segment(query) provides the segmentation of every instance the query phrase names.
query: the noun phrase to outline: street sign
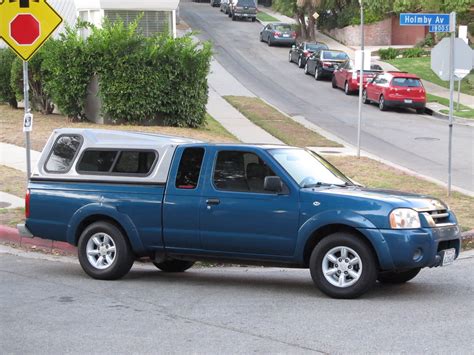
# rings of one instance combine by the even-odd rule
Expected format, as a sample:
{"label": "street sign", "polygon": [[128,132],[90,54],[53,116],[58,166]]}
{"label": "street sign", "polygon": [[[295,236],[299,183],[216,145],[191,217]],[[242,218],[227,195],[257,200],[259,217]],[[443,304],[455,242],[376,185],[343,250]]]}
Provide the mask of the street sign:
{"label": "street sign", "polygon": [[34,54],[45,42],[59,25],[61,24],[62,20],[61,16],[44,0],[0,0],[0,38],[4,40],[16,54],[27,62]]}
{"label": "street sign", "polygon": [[319,17],[320,16],[318,12],[316,12],[312,15],[315,20],[317,20]]}
{"label": "street sign", "polygon": [[[449,61],[450,55],[450,38],[444,38],[431,50],[431,68],[443,81],[450,81]],[[460,80],[469,74],[472,68],[473,60],[473,52],[469,45],[467,45],[461,38],[455,38],[454,43],[454,73],[455,79]]]}
{"label": "street sign", "polygon": [[30,132],[32,131],[33,123],[33,114],[29,113],[26,113],[24,116],[23,128],[23,132]]}
{"label": "street sign", "polygon": [[429,32],[452,32],[454,28],[450,25],[454,22],[450,19],[450,14],[439,14],[417,13],[400,13],[400,26],[429,26]]}

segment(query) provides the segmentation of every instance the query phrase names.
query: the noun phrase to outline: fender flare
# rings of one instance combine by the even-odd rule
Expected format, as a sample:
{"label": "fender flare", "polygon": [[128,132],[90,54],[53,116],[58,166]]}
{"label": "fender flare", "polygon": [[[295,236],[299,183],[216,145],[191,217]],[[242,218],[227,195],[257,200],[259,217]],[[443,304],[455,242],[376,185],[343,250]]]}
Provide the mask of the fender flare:
{"label": "fender flare", "polygon": [[145,249],[141,240],[137,229],[130,217],[128,215],[121,213],[114,207],[106,204],[98,203],[92,203],[82,207],[76,211],[69,221],[67,229],[67,242],[73,245],[77,245],[76,237],[76,233],[80,223],[90,216],[97,215],[103,215],[112,219],[118,223],[125,231],[132,248],[135,253],[143,253]]}
{"label": "fender flare", "polygon": [[305,247],[308,241],[317,230],[329,225],[343,225],[355,229],[363,235],[372,246],[375,251],[380,266],[384,269],[390,269],[393,265],[392,259],[388,245],[384,237],[371,221],[361,215],[351,211],[345,210],[329,210],[315,215],[307,220],[299,229],[298,234],[295,252],[295,259],[302,263],[304,260],[304,253]]}

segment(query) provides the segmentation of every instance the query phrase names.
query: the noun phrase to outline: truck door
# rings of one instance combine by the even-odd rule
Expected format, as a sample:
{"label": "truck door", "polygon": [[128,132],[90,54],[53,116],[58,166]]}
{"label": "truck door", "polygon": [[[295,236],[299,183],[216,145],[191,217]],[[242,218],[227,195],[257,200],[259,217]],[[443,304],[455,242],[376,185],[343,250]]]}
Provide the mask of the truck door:
{"label": "truck door", "polygon": [[276,259],[293,255],[298,228],[299,214],[298,192],[286,187],[284,192],[280,194],[272,193],[264,190],[263,186],[265,177],[279,175],[284,183],[288,178],[277,173],[277,167],[268,164],[269,158],[258,149],[246,148],[231,149],[223,147],[214,150],[213,159],[213,164],[208,164],[207,180],[200,208],[201,238],[204,249],[209,252],[223,256],[236,257],[243,256],[260,258],[265,255],[270,259]]}
{"label": "truck door", "polygon": [[170,173],[164,200],[163,209],[163,236],[165,248],[170,251],[177,252],[183,252],[201,249],[201,245],[199,233],[199,208],[203,186],[202,167],[206,152],[204,147],[200,146],[177,147]]}

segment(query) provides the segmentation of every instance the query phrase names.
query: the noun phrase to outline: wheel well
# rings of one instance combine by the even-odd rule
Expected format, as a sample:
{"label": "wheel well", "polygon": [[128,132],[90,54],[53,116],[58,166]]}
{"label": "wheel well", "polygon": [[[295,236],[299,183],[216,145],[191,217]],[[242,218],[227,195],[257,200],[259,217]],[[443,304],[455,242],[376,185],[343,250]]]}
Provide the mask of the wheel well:
{"label": "wheel well", "polygon": [[127,239],[128,241],[128,236],[126,232],[119,222],[109,216],[103,215],[97,214],[99,215],[92,215],[84,219],[78,226],[76,230],[74,243],[77,247],[79,239],[82,233],[87,227],[93,223],[100,221],[102,221],[110,223],[120,229],[120,230]]}
{"label": "wheel well", "polygon": [[311,236],[306,243],[304,250],[303,257],[304,265],[306,268],[309,264],[309,260],[312,252],[318,243],[326,237],[332,234],[341,232],[350,234],[361,239],[365,241],[372,251],[374,255],[378,266],[378,258],[374,248],[371,242],[360,232],[356,229],[352,227],[346,225],[340,224],[331,224],[320,228],[313,232]]}

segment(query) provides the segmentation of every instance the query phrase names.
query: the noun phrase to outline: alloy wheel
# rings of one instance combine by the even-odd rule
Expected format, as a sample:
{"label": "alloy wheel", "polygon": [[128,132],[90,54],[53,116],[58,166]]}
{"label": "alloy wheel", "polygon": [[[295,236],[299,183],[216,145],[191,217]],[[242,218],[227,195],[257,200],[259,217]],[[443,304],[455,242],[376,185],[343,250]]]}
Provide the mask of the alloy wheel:
{"label": "alloy wheel", "polygon": [[105,233],[100,232],[95,234],[91,237],[87,243],[86,248],[87,258],[89,262],[93,267],[97,269],[102,270],[109,268],[113,263],[115,259],[116,255],[116,246],[114,241],[111,236]]}
{"label": "alloy wheel", "polygon": [[337,246],[328,251],[323,258],[322,263],[322,270],[325,278],[330,284],[339,288],[344,288],[349,287],[356,283],[359,279],[361,277],[363,268],[360,256],[351,248],[344,246]]}

